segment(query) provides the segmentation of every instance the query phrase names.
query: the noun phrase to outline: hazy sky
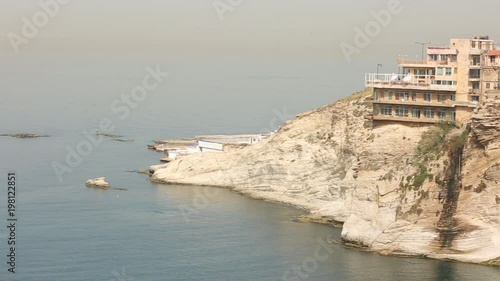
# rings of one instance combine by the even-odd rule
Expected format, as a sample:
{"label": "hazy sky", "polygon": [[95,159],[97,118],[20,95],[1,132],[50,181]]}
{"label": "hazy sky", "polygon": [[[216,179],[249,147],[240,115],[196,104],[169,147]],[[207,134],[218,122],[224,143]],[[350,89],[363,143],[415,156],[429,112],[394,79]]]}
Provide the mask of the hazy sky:
{"label": "hazy sky", "polygon": [[[273,107],[281,109],[286,106],[293,112],[299,112],[316,107],[363,89],[365,72],[377,72],[377,64],[383,64],[382,72],[394,73],[398,71],[396,62],[399,55],[405,55],[411,59],[420,56],[421,48],[414,41],[431,42],[435,45],[448,45],[450,37],[467,38],[482,34],[488,35],[500,44],[500,31],[496,22],[500,8],[499,0],[453,1],[419,0],[400,0],[402,12],[393,15],[389,22],[347,61],[340,48],[341,43],[354,45],[355,28],[363,29],[374,22],[373,11],[387,10],[388,3],[395,0],[352,0],[346,1],[324,0],[69,0],[34,36],[21,45],[17,56],[9,42],[9,34],[23,35],[23,18],[31,19],[42,11],[38,3],[64,0],[0,0],[0,97],[0,111],[19,120],[36,112],[40,125],[67,121],[53,121],[53,114],[59,116],[61,108],[69,107],[68,116],[87,116],[84,112],[98,104],[102,106],[94,115],[108,114],[107,107],[113,99],[128,91],[142,78],[145,66],[159,64],[173,74],[158,92],[170,97],[185,96],[199,101],[214,95],[225,103],[237,104],[251,98],[271,116]],[[238,3],[220,19],[214,4]],[[179,103],[183,112],[190,112],[188,107],[203,107],[198,112],[203,112],[204,101],[197,104]],[[146,111],[162,111],[151,98],[150,104],[141,108]],[[26,132],[31,128],[31,118],[26,120]],[[240,97],[229,100],[224,97]]]}
{"label": "hazy sky", "polygon": [[[355,27],[364,28],[373,18],[370,12],[387,9],[388,0],[354,0],[348,1],[320,0],[244,0],[231,11],[225,12],[223,22],[214,7],[214,0],[69,0],[68,4],[62,5],[59,12],[26,44],[20,46],[21,54],[52,52],[99,54],[115,54],[131,52],[145,52],[149,53],[217,55],[322,57],[343,61],[343,56],[339,46],[341,42],[353,43]],[[477,34],[487,34],[500,42],[500,31],[494,23],[500,7],[500,2],[492,0],[462,1],[400,0],[403,11],[398,15],[394,15],[389,25],[383,28],[360,53],[353,56],[353,61],[368,59],[386,60],[405,53],[412,58],[420,53],[420,47],[413,41],[430,41],[436,45],[447,44],[449,37],[471,37]],[[6,34],[10,32],[21,34],[23,16],[29,19],[39,10],[38,0],[1,0],[0,5],[0,50],[3,55],[14,54]],[[236,0],[217,0],[222,3],[239,2]]]}

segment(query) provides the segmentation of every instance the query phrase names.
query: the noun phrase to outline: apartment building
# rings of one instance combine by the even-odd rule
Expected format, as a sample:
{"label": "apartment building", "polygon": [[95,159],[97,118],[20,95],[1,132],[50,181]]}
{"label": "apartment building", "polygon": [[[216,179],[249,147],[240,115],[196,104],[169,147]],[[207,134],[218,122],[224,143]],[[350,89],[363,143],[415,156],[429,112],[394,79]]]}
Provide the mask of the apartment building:
{"label": "apartment building", "polygon": [[448,47],[428,46],[425,60],[414,60],[398,59],[400,73],[368,73],[365,77],[365,85],[374,89],[373,103],[373,121],[388,121],[422,123],[433,123],[441,121],[455,121],[459,123],[466,122],[470,117],[475,107],[486,98],[487,92],[500,90],[500,50],[495,50],[494,41],[485,36],[477,36],[472,39],[451,39]]}

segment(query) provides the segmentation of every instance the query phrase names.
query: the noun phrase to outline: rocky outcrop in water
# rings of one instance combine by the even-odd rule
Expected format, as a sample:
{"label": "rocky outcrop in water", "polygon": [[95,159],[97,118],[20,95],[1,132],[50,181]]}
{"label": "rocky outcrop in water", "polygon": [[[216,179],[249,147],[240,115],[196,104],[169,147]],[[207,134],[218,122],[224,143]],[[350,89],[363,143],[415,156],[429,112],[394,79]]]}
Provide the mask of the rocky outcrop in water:
{"label": "rocky outcrop in water", "polygon": [[48,137],[50,136],[46,135],[30,134],[28,133],[18,133],[14,134],[0,134],[0,136],[8,136],[10,137],[23,139],[30,138],[34,138]]}
{"label": "rocky outcrop in water", "polygon": [[472,118],[470,126],[458,127],[446,123],[436,126],[391,124],[377,125],[371,121],[371,91],[367,90],[337,102],[300,115],[289,121],[276,133],[262,143],[222,153],[204,153],[189,155],[166,165],[152,167],[152,181],[163,182],[228,187],[252,197],[281,202],[310,209],[312,219],[343,223],[342,239],[347,243],[385,254],[422,256],[440,259],[449,259],[476,263],[499,264],[500,258],[500,152],[500,132],[496,124],[500,124],[500,109],[498,104],[484,105]]}
{"label": "rocky outcrop in water", "polygon": [[100,178],[90,179],[86,181],[86,186],[89,187],[104,189],[112,188],[111,187],[111,185],[105,181],[105,177],[98,177]]}

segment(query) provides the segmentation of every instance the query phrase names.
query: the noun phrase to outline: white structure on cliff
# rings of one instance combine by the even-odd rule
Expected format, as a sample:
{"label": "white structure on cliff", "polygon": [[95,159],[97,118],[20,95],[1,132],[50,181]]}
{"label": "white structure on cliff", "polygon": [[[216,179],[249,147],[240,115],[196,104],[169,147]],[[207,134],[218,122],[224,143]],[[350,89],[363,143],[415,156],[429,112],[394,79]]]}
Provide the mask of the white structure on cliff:
{"label": "white structure on cliff", "polygon": [[199,150],[202,152],[223,152],[226,145],[251,145],[259,143],[270,135],[260,134],[251,134],[249,135],[224,135],[202,136],[196,137]]}

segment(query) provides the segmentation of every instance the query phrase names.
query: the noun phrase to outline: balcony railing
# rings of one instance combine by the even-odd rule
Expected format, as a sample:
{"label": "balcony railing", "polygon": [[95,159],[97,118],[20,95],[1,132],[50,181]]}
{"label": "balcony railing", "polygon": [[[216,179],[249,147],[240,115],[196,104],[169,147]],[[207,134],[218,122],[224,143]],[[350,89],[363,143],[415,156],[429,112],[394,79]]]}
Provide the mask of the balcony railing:
{"label": "balcony railing", "polygon": [[479,89],[475,89],[469,88],[469,94],[473,95],[477,95],[481,94],[481,90]]}
{"label": "balcony railing", "polygon": [[448,63],[449,62],[445,60],[441,61],[423,60],[414,60],[402,59],[398,59],[398,64],[402,65],[404,64],[411,65],[409,64],[418,65],[423,65],[427,64],[438,65],[447,65]]}
{"label": "balcony railing", "polygon": [[433,107],[454,108],[457,103],[458,102],[447,99],[442,101],[436,101],[414,100],[398,99],[390,100],[387,98],[380,98],[372,102],[375,104],[400,105],[417,106],[429,107]]}
{"label": "balcony railing", "polygon": [[425,60],[414,60],[402,59],[398,59],[398,64],[427,64],[427,61]]}
{"label": "balcony railing", "polygon": [[456,85],[438,85],[434,75],[418,75],[408,74],[404,75],[394,74],[385,74],[367,73],[365,76],[365,87],[386,88],[392,88],[399,89],[404,88],[422,90],[433,90],[452,91],[456,91],[457,87]]}
{"label": "balcony railing", "polygon": [[448,122],[455,121],[455,118],[453,117],[440,118],[438,117],[427,118],[423,117],[423,116],[419,118],[411,117],[401,117],[392,115],[388,115],[376,114],[372,117],[374,121],[394,121],[403,122],[424,123],[431,123]]}

